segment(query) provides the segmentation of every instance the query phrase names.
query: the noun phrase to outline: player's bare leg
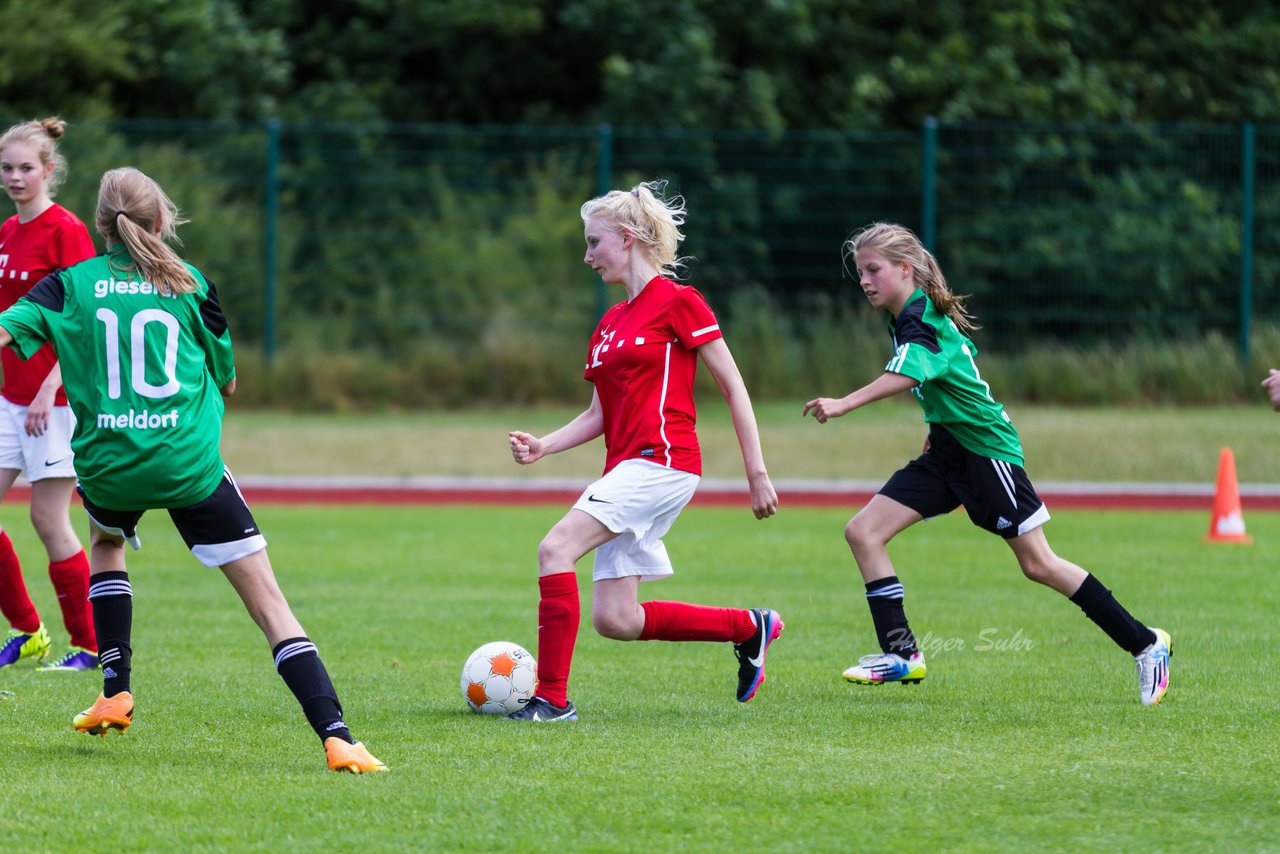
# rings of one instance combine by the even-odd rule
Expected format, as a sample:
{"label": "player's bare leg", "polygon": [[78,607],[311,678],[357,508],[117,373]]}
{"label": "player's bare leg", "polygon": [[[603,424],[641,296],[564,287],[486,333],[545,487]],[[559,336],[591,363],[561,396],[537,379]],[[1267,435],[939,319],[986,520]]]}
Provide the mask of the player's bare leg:
{"label": "player's bare leg", "polygon": [[917,685],[927,675],[923,654],[917,649],[903,609],[904,588],[898,580],[887,550],[888,543],[900,532],[922,520],[918,512],[885,495],[877,494],[846,525],[844,535],[862,576],[881,652],[859,657],[859,663],[843,670],[843,678],[856,684],[880,685],[892,682]]}
{"label": "player's bare leg", "polygon": [[316,647],[306,635],[295,617],[278,585],[265,548],[225,565],[222,570],[243,601],[250,615],[266,637],[272,649],[277,670],[297,699],[309,722],[324,745],[329,769],[356,773],[386,771],[386,765],[371,755],[363,745],[352,737],[344,721],[341,705]]}

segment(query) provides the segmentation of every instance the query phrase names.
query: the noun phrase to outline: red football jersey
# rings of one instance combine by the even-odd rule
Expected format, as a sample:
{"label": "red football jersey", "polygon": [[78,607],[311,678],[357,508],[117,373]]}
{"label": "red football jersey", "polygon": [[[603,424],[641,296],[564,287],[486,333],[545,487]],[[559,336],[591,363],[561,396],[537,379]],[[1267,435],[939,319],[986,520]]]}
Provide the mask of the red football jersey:
{"label": "red football jersey", "polygon": [[[49,273],[75,264],[94,256],[96,252],[87,228],[74,214],[57,204],[53,205],[30,222],[20,223],[16,214],[0,225],[0,312],[11,306]],[[3,382],[0,392],[11,403],[29,406],[57,359],[54,349],[47,344],[25,362],[10,347],[0,348],[0,364],[3,368]],[[65,392],[60,388],[55,399],[56,405],[66,405]]]}
{"label": "red football jersey", "polygon": [[606,453],[605,474],[625,459],[642,459],[701,475],[701,456],[695,429],[694,381],[697,364],[696,347],[723,337],[714,314],[698,290],[655,276],[633,301],[616,304],[605,313],[592,337],[584,378],[594,384],[602,407]]}

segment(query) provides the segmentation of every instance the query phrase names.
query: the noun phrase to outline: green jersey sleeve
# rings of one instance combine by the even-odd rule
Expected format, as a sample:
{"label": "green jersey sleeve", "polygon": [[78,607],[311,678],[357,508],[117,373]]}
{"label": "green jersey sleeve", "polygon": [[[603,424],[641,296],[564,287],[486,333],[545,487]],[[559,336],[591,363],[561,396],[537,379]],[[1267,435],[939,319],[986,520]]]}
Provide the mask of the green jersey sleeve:
{"label": "green jersey sleeve", "polygon": [[55,272],[42,279],[22,298],[0,315],[0,326],[7,330],[13,338],[10,347],[24,360],[29,358],[51,339],[52,333],[46,312],[61,313],[65,300],[65,286],[60,272]]}
{"label": "green jersey sleeve", "polygon": [[923,410],[927,423],[944,427],[967,449],[982,456],[1022,465],[1023,455],[1020,440],[1003,406],[992,395],[976,364],[977,347],[947,316],[939,312],[923,291],[918,288],[889,325],[894,344],[894,354],[885,369],[914,379],[919,383],[912,391]]}
{"label": "green jersey sleeve", "polygon": [[207,292],[199,305],[200,322],[197,326],[197,335],[205,352],[206,364],[211,378],[218,389],[225,387],[236,376],[233,349],[226,318],[221,309],[214,283],[206,278]]}
{"label": "green jersey sleeve", "polygon": [[947,373],[950,363],[950,357],[943,349],[939,342],[936,328],[925,323],[918,315],[904,313],[899,319],[895,331],[895,353],[884,370],[901,374],[922,383],[939,378]]}

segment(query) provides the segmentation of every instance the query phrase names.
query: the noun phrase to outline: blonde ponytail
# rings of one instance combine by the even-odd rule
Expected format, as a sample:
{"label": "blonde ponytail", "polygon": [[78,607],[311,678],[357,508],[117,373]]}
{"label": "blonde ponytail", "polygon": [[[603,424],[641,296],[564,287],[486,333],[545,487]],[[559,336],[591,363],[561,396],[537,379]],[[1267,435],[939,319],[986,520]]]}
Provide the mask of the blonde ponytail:
{"label": "blonde ponytail", "polygon": [[168,244],[168,240],[180,244],[175,227],[186,222],[176,206],[153,179],[133,167],[123,167],[105,172],[101,182],[96,215],[96,227],[108,244],[122,243],[132,257],[139,274],[165,294],[193,293],[198,286],[194,276],[181,257]]}

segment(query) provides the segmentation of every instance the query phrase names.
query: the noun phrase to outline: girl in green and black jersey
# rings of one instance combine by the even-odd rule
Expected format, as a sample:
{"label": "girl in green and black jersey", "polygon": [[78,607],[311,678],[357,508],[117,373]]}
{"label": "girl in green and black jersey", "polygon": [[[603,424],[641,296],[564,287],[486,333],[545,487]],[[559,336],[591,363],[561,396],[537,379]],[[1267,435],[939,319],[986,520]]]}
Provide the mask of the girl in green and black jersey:
{"label": "girl in green and black jersey", "polygon": [[[125,564],[124,543],[140,548],[137,527],[147,509],[166,509],[193,555],[207,567],[220,567],[269,641],[278,672],[298,700],[324,747],[331,770],[359,772],[387,770],[348,730],[338,698],[316,648],[297,621],[278,586],[266,550],[266,542],[219,452],[224,397],[232,395],[237,382],[230,335],[213,283],[167,245],[184,219],[156,182],[136,169],[121,167],[102,176],[95,222],[108,247],[105,253],[46,276],[0,317],[0,346],[10,346],[25,360],[51,342],[61,357],[62,379],[76,421],[71,441],[79,491],[90,520],[89,599],[98,641],[104,688],[95,703],[72,720],[76,731],[100,735],[129,728],[135,708],[131,688],[132,586]],[[232,696],[201,698],[200,709],[238,701]]]}
{"label": "girl in green and black jersey", "polygon": [[1166,631],[1148,627],[1130,615],[1092,574],[1053,553],[1042,530],[1050,516],[1023,469],[1023,450],[1015,427],[977,370],[977,348],[967,334],[975,328],[962,297],[951,292],[935,258],[907,227],[877,222],[855,233],[843,246],[845,257],[855,265],[863,292],[873,306],[887,310],[894,352],[882,375],[845,397],[809,399],[802,410],[822,423],[880,399],[911,389],[923,409],[929,431],[922,454],[895,474],[845,528],[846,539],[861,572],[881,653],[862,657],[858,664],[844,671],[844,679],[860,684],[919,683],[926,674],[924,655],[918,648],[903,608],[904,589],[889,558],[887,544],[895,535],[916,523],[964,506],[974,524],[1005,538],[1025,575],[1067,596],[1118,645],[1136,658],[1141,701],[1148,706],[1159,702],[1167,690],[1171,639]]}

